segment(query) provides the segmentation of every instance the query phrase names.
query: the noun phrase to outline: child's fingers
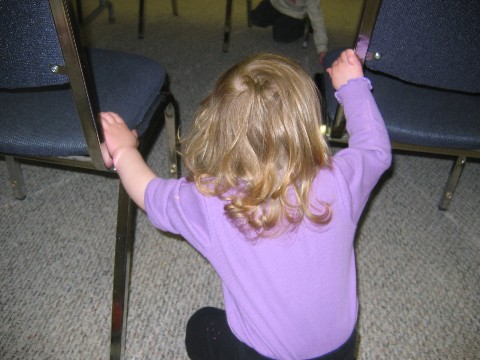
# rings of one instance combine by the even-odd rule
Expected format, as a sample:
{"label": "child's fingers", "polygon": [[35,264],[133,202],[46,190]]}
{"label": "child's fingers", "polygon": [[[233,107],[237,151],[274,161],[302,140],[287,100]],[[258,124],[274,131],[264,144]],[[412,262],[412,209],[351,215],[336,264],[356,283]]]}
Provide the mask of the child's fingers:
{"label": "child's fingers", "polygon": [[99,114],[102,121],[103,122],[110,124],[114,122],[114,117],[113,119],[112,113],[107,112],[103,112]]}
{"label": "child's fingers", "polygon": [[122,119],[118,114],[114,113],[111,113],[114,121],[117,123],[124,123],[123,117]]}
{"label": "child's fingers", "polygon": [[347,50],[347,57],[348,63],[354,66],[358,64],[359,62],[359,60],[357,56],[354,51],[350,49],[351,50]]}
{"label": "child's fingers", "polygon": [[100,113],[100,121],[102,125],[103,127],[104,125],[104,127],[110,123],[109,119],[108,118],[104,113]]}
{"label": "child's fingers", "polygon": [[106,167],[110,169],[111,168],[114,166],[112,157],[111,156],[108,150],[107,144],[106,143],[102,143],[100,146],[101,151],[103,160]]}
{"label": "child's fingers", "polygon": [[349,49],[348,48],[345,52],[345,56],[346,62],[347,62],[352,65],[353,65],[352,53],[353,51]]}
{"label": "child's fingers", "polygon": [[351,65],[355,65],[357,61],[357,58],[354,51],[351,49],[347,49],[342,52],[337,60],[336,59],[337,64],[343,64],[343,63]]}
{"label": "child's fingers", "polygon": [[118,114],[111,112],[101,112],[100,115],[101,120],[106,123],[109,124],[120,123],[120,124],[125,122],[123,120]]}

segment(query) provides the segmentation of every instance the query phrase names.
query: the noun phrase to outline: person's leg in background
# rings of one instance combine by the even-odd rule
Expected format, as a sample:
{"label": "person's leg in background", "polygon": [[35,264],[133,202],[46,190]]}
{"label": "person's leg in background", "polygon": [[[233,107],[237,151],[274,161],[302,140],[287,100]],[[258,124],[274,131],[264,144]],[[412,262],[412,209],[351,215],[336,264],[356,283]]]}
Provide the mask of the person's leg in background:
{"label": "person's leg in background", "polygon": [[262,0],[255,9],[251,11],[250,16],[253,26],[264,27],[272,26],[273,39],[278,42],[287,43],[295,41],[303,36],[305,28],[305,19],[298,19],[285,15],[277,10],[271,3],[270,0]]}
{"label": "person's leg in background", "polygon": [[260,27],[266,27],[274,25],[277,18],[282,14],[272,6],[270,0],[262,0],[255,9],[251,11],[250,16],[253,25]]}
{"label": "person's leg in background", "polygon": [[305,26],[306,19],[298,19],[285,15],[281,14],[276,20],[273,26],[273,37],[274,41],[286,43],[292,42],[297,40],[304,36]]}

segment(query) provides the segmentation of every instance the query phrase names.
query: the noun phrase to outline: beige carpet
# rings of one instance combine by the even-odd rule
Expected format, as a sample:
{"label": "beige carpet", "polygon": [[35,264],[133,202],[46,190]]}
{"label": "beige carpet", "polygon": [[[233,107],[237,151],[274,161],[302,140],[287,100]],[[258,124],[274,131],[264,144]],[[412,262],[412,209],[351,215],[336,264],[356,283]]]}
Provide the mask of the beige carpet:
{"label": "beige carpet", "polygon": [[[395,153],[393,168],[378,187],[364,216],[357,237],[358,278],[361,307],[359,326],[361,336],[359,359],[480,359],[480,171],[480,163],[468,162],[449,211],[440,213],[436,205],[452,163],[450,159]],[[23,166],[29,196],[23,201],[14,200],[9,188],[6,167],[3,159],[0,163],[0,338],[0,359],[109,359],[110,310],[117,180],[76,171],[28,165]],[[179,103],[183,130],[187,131],[194,110],[220,72],[248,54],[260,51],[274,51],[296,58],[313,74],[319,71],[312,42],[303,50],[300,42],[286,45],[273,43],[269,30],[246,27],[245,3],[235,0],[230,52],[222,53],[223,25],[225,1],[178,0],[180,16],[173,18],[169,1],[146,1],[146,35],[144,40],[137,40],[137,1],[114,0],[117,19],[116,24],[109,24],[105,12],[85,29],[84,37],[91,45],[123,50],[149,56],[161,62],[169,73],[171,88]],[[195,310],[204,305],[222,306],[219,280],[204,259],[184,242],[160,233],[150,226],[144,214],[139,214],[133,267],[126,359],[187,359],[183,343],[185,322]],[[323,0],[331,47],[352,44],[361,4],[359,0]],[[160,136],[148,161],[160,175],[165,175],[164,139]],[[96,1],[84,1],[85,13]]]}

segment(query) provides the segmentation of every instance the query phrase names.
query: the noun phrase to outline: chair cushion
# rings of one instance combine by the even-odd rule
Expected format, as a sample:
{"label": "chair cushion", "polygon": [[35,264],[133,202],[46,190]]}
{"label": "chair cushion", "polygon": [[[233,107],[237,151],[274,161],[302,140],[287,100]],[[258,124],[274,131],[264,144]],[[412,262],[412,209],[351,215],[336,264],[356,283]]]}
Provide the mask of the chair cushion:
{"label": "chair cushion", "polygon": [[[88,151],[69,85],[31,90],[0,90],[0,153],[31,156],[88,156]],[[156,62],[141,56],[108,50],[93,49],[88,52],[93,74],[100,110],[117,112],[123,117],[130,128],[136,128],[141,135],[150,122],[149,110],[158,105],[162,97],[160,92],[165,80],[165,72],[162,66]]]}
{"label": "chair cushion", "polygon": [[[387,127],[391,140],[407,144],[460,149],[480,149],[480,94],[470,94],[440,90],[428,87],[414,85],[373,71],[365,70],[365,76],[371,80],[373,87],[373,94]],[[330,80],[326,78],[325,85],[328,117],[334,119],[338,104],[334,96],[334,91]],[[325,61],[327,68],[338,57],[340,50],[328,54]]]}
{"label": "chair cushion", "polygon": [[461,149],[480,149],[480,95],[446,91],[419,86],[413,86],[402,81],[366,70],[366,76],[370,78],[374,87],[373,93],[379,108],[385,120],[391,140],[403,143],[437,147]]}

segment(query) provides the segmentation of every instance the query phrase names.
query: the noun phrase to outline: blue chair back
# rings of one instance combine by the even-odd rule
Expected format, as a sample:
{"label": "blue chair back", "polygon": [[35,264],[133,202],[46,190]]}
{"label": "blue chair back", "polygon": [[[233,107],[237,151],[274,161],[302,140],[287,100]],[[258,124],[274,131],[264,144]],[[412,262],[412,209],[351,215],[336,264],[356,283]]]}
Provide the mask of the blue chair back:
{"label": "blue chair back", "polygon": [[476,0],[453,1],[449,0],[382,0],[378,15],[370,42],[365,62],[367,68],[394,76],[412,83],[444,89],[475,93],[480,93],[480,22],[478,18],[480,14],[480,1]]}
{"label": "blue chair back", "polygon": [[17,0],[1,0],[0,5],[0,88],[12,89],[16,88],[39,87],[69,83],[69,77],[53,71],[60,66],[64,66],[65,62],[63,57],[48,0],[22,0],[20,7]]}

